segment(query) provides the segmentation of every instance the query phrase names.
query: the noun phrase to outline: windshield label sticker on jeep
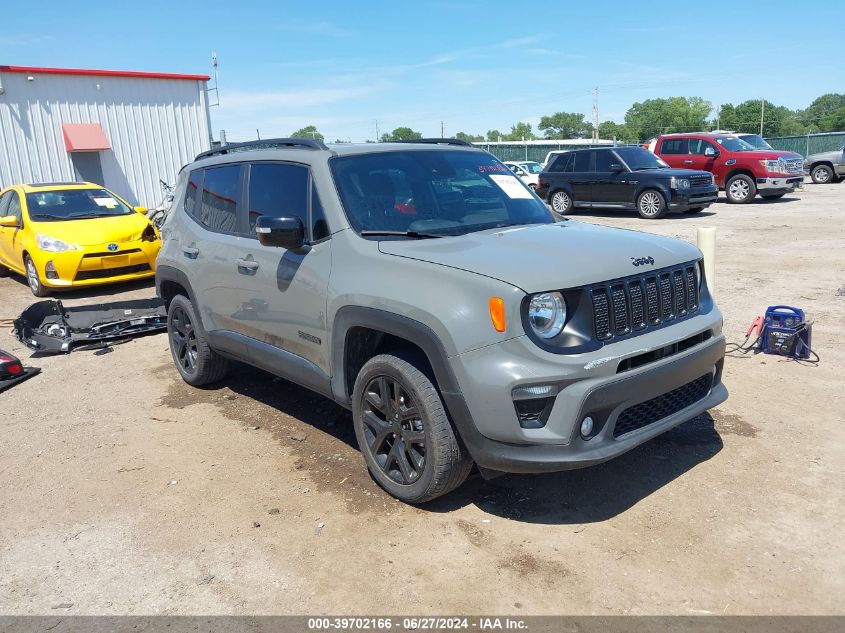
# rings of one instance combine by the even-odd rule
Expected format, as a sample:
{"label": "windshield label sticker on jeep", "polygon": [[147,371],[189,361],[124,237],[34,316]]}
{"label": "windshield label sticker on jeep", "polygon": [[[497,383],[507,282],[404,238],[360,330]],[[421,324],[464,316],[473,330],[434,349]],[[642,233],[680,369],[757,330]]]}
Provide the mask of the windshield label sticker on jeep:
{"label": "windshield label sticker on jeep", "polygon": [[93,198],[93,201],[98,205],[102,207],[112,208],[117,206],[117,202],[114,198],[108,197],[101,198]]}
{"label": "windshield label sticker on jeep", "polygon": [[512,199],[531,199],[532,195],[530,191],[526,189],[516,177],[511,175],[490,174],[490,179],[494,182]]}
{"label": "windshield label sticker on jeep", "polygon": [[632,264],[636,267],[647,264],[654,265],[655,261],[652,256],[648,256],[644,257],[637,258],[631,257]]}

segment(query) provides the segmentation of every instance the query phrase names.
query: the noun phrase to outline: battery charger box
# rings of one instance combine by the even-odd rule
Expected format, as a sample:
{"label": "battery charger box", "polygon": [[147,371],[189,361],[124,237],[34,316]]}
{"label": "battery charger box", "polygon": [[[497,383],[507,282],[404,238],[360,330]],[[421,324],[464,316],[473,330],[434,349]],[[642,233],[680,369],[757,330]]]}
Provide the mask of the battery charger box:
{"label": "battery charger box", "polygon": [[765,314],[762,330],[759,340],[759,347],[763,353],[780,355],[802,360],[811,358],[811,341],[812,323],[807,321],[805,314],[802,309],[790,306],[779,305],[768,307]]}

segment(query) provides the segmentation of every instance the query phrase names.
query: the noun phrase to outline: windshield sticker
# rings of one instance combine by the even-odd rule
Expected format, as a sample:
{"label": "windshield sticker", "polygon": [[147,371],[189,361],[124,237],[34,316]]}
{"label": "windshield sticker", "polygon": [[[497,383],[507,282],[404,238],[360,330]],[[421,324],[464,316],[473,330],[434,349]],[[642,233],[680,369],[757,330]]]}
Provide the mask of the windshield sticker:
{"label": "windshield sticker", "polygon": [[494,174],[489,177],[495,183],[512,199],[531,199],[533,194],[523,185],[519,179],[514,176]]}
{"label": "windshield sticker", "polygon": [[482,165],[477,168],[480,173],[495,172],[505,172],[510,170],[502,165],[497,165]]}
{"label": "windshield sticker", "polygon": [[94,202],[98,205],[102,207],[112,208],[116,207],[118,203],[114,198],[108,197],[101,198],[92,198]]}

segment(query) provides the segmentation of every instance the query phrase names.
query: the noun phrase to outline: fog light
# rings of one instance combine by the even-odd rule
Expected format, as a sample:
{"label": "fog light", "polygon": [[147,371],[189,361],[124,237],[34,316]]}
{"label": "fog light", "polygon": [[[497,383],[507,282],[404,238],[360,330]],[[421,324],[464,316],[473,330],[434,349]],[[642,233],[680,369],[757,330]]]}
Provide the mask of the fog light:
{"label": "fog light", "polygon": [[594,429],[594,422],[592,417],[588,416],[583,419],[581,424],[580,431],[581,437],[588,440]]}
{"label": "fog light", "polygon": [[54,265],[52,261],[50,261],[46,264],[45,269],[46,277],[49,279],[58,279],[59,277]]}

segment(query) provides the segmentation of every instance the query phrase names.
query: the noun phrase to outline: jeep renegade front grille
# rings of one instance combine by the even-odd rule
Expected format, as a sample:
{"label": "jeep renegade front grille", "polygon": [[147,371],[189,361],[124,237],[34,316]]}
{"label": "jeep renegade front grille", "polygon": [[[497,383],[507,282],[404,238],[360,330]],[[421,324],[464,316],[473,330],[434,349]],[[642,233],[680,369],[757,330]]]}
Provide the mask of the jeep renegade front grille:
{"label": "jeep renegade front grille", "polygon": [[659,325],[672,320],[689,316],[699,310],[699,295],[695,268],[696,264],[688,264],[680,267],[647,275],[633,276],[615,282],[593,286],[589,290],[592,302],[594,332],[597,339],[603,341]]}
{"label": "jeep renegade front grille", "polygon": [[666,393],[626,409],[619,414],[613,432],[614,439],[664,419],[703,399],[708,393],[712,385],[713,376],[709,373]]}

